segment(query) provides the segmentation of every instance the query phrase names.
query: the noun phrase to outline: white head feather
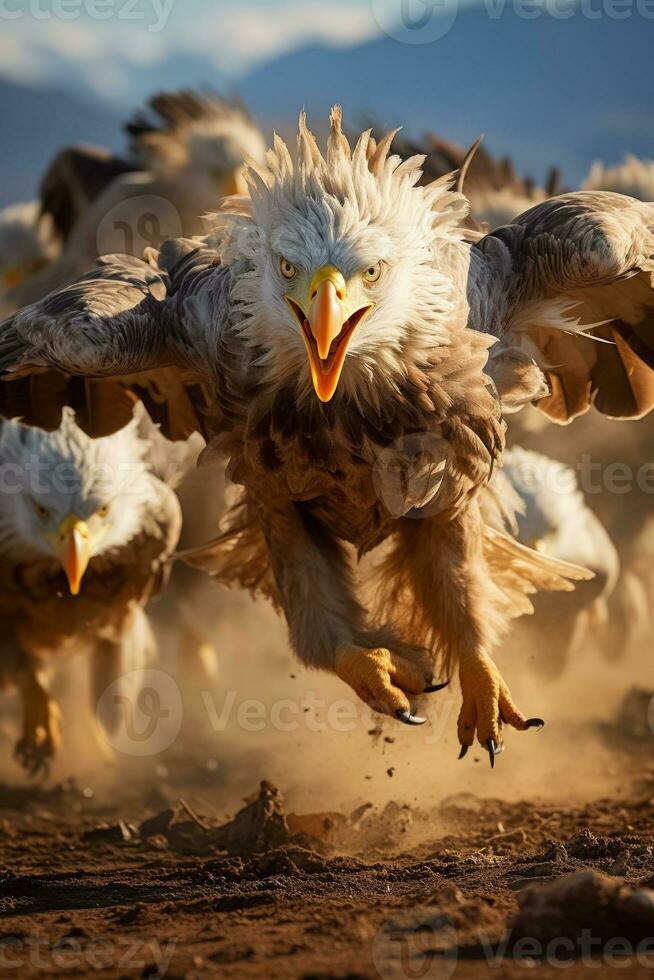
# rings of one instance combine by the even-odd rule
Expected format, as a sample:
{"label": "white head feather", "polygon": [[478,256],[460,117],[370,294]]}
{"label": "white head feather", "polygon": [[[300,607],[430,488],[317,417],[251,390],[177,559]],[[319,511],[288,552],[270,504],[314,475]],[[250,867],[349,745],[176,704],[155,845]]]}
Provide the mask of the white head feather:
{"label": "white head feather", "polygon": [[190,114],[184,113],[184,102],[180,105],[177,118],[167,126],[139,135],[136,141],[137,152],[143,155],[147,164],[151,170],[168,178],[172,177],[201,180],[239,170],[247,159],[262,163],[265,157],[265,141],[259,129],[244,108],[225,101],[192,93],[189,97],[195,110]]}
{"label": "white head feather", "polygon": [[4,277],[10,270],[15,269],[27,274],[34,271],[52,256],[54,247],[49,221],[39,217],[40,207],[38,200],[10,205],[0,211],[0,290],[2,289]]}
{"label": "white head feather", "polygon": [[[124,428],[111,436],[95,439],[89,437],[76,425],[73,409],[64,408],[60,427],[51,433],[13,421],[4,422],[0,431],[0,553],[9,559],[22,562],[54,557],[54,552],[47,540],[72,513],[88,524],[92,539],[98,538],[93,555],[105,553],[125,545],[143,530],[144,519],[153,496],[152,479],[144,456],[149,445],[138,435],[139,420],[137,416]],[[102,534],[94,534],[96,527]]]}
{"label": "white head feather", "polygon": [[454,254],[464,255],[459,226],[469,207],[466,197],[452,190],[453,177],[444,177],[425,187],[417,186],[424,157],[416,156],[404,161],[389,153],[393,132],[376,144],[368,132],[363,133],[352,150],[342,131],[340,107],[332,108],[326,154],[322,154],[301,113],[296,163],[278,135],[263,167],[251,164],[246,172],[251,198],[245,207],[232,202],[219,216],[223,226],[216,241],[224,262],[241,263],[233,296],[243,315],[241,325],[243,341],[262,352],[260,359],[272,382],[297,378],[299,388],[311,389],[301,332],[284,299],[289,285],[279,272],[282,257],[297,268],[297,289],[307,289],[314,271],[329,264],[337,267],[350,285],[371,264],[382,261],[384,273],[366,294],[375,305],[373,311],[355,331],[346,358],[341,387],[356,390],[356,378],[399,367],[406,342],[420,348],[447,342],[447,329],[455,300]]}

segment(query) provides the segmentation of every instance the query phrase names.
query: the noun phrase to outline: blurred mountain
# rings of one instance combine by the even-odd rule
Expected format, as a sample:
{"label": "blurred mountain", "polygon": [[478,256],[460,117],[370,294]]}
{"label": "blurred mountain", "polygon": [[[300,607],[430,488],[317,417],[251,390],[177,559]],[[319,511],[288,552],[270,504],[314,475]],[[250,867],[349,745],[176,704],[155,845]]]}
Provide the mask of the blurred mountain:
{"label": "blurred mountain", "polygon": [[651,69],[653,24],[635,13],[618,20],[605,14],[592,19],[576,9],[571,17],[524,17],[504,0],[484,0],[493,17],[481,6],[462,11],[445,37],[428,44],[405,44],[386,36],[348,49],[313,45],[262,64],[235,83],[227,81],[205,56],[171,52],[164,61],[121,59],[112,62],[105,95],[100,95],[104,73],[87,62],[72,62],[52,53],[45,69],[61,91],[39,91],[0,81],[3,145],[0,161],[0,204],[31,194],[45,164],[58,147],[74,140],[96,142],[121,149],[120,123],[154,90],[185,85],[211,86],[229,92],[236,88],[268,131],[271,123],[283,133],[292,133],[299,109],[305,106],[316,129],[325,129],[327,108],[336,101],[345,105],[347,125],[403,126],[411,136],[430,129],[467,145],[483,131],[490,151],[513,156],[520,171],[541,180],[551,164],[558,164],[569,187],[577,185],[595,159],[616,163],[627,152],[654,158],[654,76]]}
{"label": "blurred mountain", "polygon": [[67,92],[25,87],[0,79],[0,113],[2,137],[2,151],[0,157],[0,206],[30,198],[34,193],[43,170],[59,148],[73,142],[87,142],[120,149],[123,141],[120,130],[121,120],[108,106],[95,100],[88,101]]}

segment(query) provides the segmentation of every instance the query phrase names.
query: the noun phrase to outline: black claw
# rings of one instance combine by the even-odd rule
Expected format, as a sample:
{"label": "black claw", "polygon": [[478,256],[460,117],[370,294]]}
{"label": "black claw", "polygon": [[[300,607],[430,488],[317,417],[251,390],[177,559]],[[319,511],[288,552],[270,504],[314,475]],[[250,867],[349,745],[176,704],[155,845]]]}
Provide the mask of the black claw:
{"label": "black claw", "polygon": [[489,738],[486,742],[486,746],[489,753],[490,761],[491,768],[494,768],[495,757],[496,751],[496,745],[493,739]]}
{"label": "black claw", "polygon": [[447,687],[450,682],[450,678],[448,680],[442,683],[437,684],[433,684],[425,688],[423,693],[428,694],[434,693],[439,691]]}
{"label": "black claw", "polygon": [[539,718],[532,718],[526,720],[526,726],[528,729],[531,728],[541,729],[545,724],[544,720]]}
{"label": "black claw", "polygon": [[410,726],[417,726],[425,724],[427,719],[414,715],[409,711],[401,709],[395,712],[395,717],[401,722]]}
{"label": "black claw", "polygon": [[468,751],[470,746],[465,744],[460,747],[462,748],[461,749],[458,758],[459,760],[463,759],[466,755]]}

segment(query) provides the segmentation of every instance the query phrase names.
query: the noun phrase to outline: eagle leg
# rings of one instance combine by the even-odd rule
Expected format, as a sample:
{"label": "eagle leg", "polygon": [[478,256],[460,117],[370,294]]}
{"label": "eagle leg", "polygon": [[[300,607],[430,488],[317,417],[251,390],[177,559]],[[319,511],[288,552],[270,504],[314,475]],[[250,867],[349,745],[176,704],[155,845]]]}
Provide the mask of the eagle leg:
{"label": "eagle leg", "polygon": [[365,613],[357,598],[351,569],[346,550],[315,517],[300,506],[279,501],[260,503],[259,510],[281,603],[288,623],[291,642],[300,660],[308,666],[331,670],[347,683],[363,701],[379,712],[391,715],[409,725],[421,724],[425,721],[414,715],[410,698],[440,687],[432,684],[433,662],[414,651],[416,663],[408,657],[409,647],[401,654],[392,649],[394,636],[388,629],[372,630],[367,627]]}
{"label": "eagle leg", "polygon": [[458,735],[462,748],[459,758],[463,758],[477,735],[479,742],[488,750],[491,766],[494,766],[494,757],[503,749],[502,733],[503,725],[508,725],[522,731],[532,728],[540,728],[545,724],[540,718],[527,719],[514,703],[509,690],[497,667],[487,654],[479,651],[460,658],[459,673],[463,701],[458,720]]}
{"label": "eagle leg", "polygon": [[335,670],[338,676],[354,690],[358,697],[376,711],[392,715],[409,725],[423,724],[427,719],[414,715],[413,697],[425,693],[430,683],[430,678],[417,666],[393,651],[383,648],[368,649],[357,646],[343,646],[337,650],[335,658]]}
{"label": "eagle leg", "polygon": [[[483,549],[483,525],[478,507],[474,503],[451,521],[443,522],[436,519],[399,521],[393,549],[380,567],[386,586],[380,593],[382,606],[399,608],[405,624],[403,633],[413,644],[426,646],[439,653],[445,675],[449,674],[452,665],[458,664],[463,701],[458,721],[458,733],[462,759],[476,737],[489,754],[491,764],[502,749],[502,729],[505,724],[521,730],[542,725],[541,719],[527,719],[513,702],[508,688],[489,654],[506,627],[507,617]],[[404,609],[402,599],[411,595],[411,600]],[[401,618],[394,627],[402,629]]]}
{"label": "eagle leg", "polygon": [[37,673],[28,672],[21,678],[19,687],[23,713],[23,733],[15,748],[14,756],[30,776],[47,775],[53,758],[61,746],[61,713],[57,702],[51,698],[44,684],[39,678]]}

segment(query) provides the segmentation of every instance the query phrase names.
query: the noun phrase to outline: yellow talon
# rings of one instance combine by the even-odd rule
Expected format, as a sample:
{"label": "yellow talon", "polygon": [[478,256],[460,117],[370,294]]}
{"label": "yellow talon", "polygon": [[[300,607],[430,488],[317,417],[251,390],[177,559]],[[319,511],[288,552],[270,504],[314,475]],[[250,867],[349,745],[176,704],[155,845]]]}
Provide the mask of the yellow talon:
{"label": "yellow talon", "polygon": [[542,727],[542,719],[527,719],[514,703],[509,690],[498,669],[489,656],[484,653],[476,653],[461,660],[459,671],[462,695],[462,705],[458,721],[458,735],[462,748],[461,758],[476,736],[480,744],[490,752],[492,761],[493,755],[502,745],[502,730],[504,723],[522,731],[532,727]]}
{"label": "yellow talon", "polygon": [[380,713],[394,715],[409,724],[418,724],[424,722],[413,715],[409,695],[417,695],[425,691],[429,681],[422,670],[403,656],[384,648],[366,648],[355,646],[343,646],[337,651],[335,659],[335,670],[338,676],[350,686],[361,700]]}

